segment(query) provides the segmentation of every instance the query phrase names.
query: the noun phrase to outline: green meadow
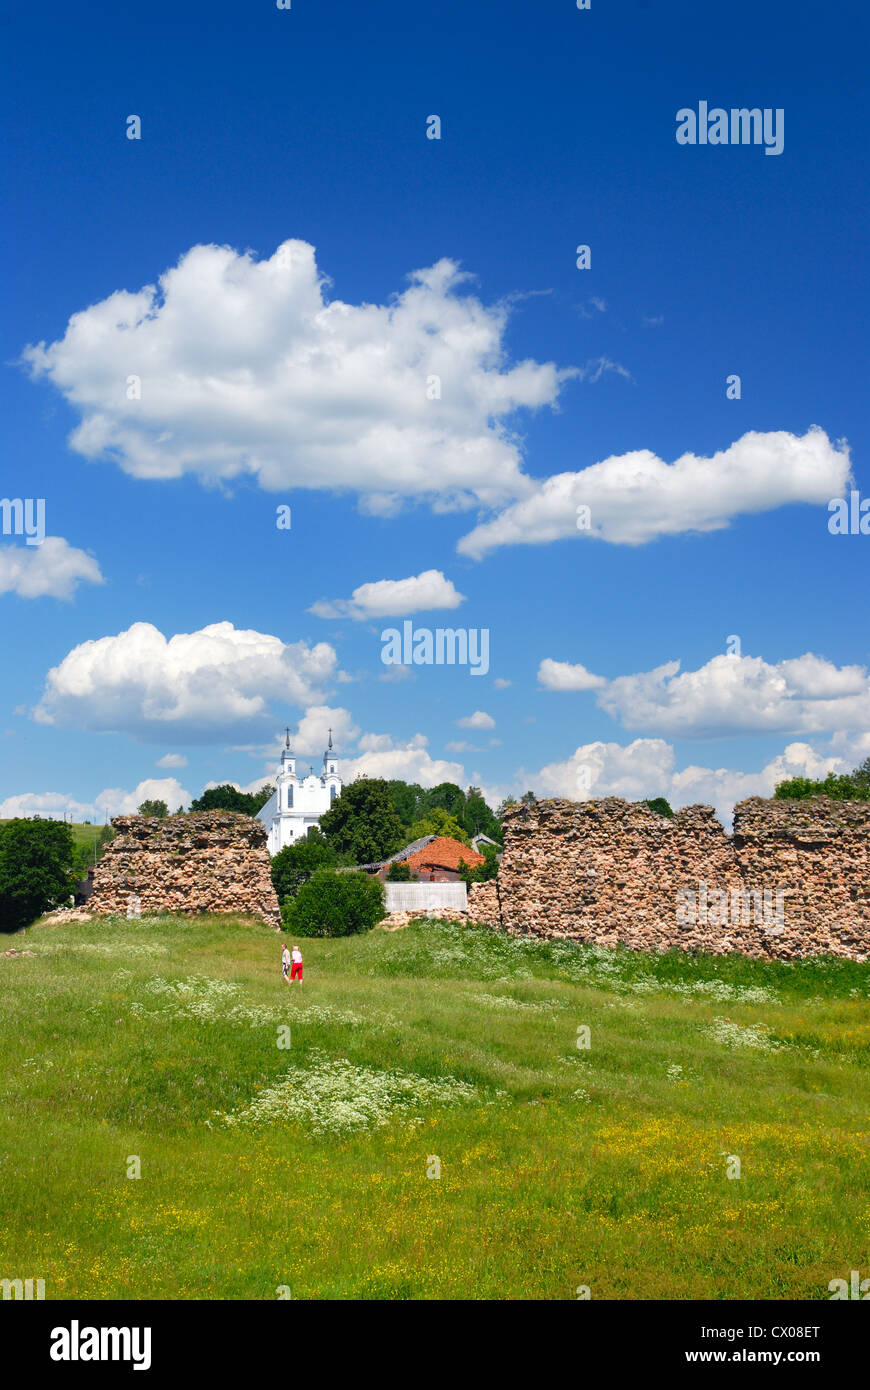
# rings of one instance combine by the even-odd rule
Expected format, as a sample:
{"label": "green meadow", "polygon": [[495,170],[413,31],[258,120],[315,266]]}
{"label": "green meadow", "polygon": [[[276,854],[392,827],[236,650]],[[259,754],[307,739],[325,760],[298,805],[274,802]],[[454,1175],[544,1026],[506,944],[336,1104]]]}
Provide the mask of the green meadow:
{"label": "green meadow", "polygon": [[518,939],[479,928],[428,922],[354,938],[304,941],[305,979],[301,987],[282,981],[277,934],[250,920],[161,918],[37,925],[3,944],[32,954],[0,958],[0,1278],[44,1278],[47,1298],[102,1299],[575,1299],[584,1288],[596,1299],[827,1299],[829,1280],[870,1271],[867,1143],[870,1132],[870,966],[828,959],[788,964],[719,957],[632,953]]}

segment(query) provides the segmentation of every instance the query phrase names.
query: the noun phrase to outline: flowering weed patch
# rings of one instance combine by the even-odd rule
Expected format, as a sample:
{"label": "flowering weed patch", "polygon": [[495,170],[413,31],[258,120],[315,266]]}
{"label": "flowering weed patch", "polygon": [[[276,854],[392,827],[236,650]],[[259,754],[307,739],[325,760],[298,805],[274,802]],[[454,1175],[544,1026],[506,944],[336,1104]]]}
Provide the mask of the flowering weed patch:
{"label": "flowering weed patch", "polygon": [[243,1110],[222,1117],[225,1124],[256,1127],[285,1122],[304,1124],[312,1134],[346,1134],[385,1125],[396,1115],[435,1106],[466,1104],[480,1098],[476,1088],[454,1077],[428,1078],[400,1070],[384,1071],[354,1065],[345,1058],[333,1060],[315,1050],[307,1067],[292,1067],[279,1083],[265,1089]]}

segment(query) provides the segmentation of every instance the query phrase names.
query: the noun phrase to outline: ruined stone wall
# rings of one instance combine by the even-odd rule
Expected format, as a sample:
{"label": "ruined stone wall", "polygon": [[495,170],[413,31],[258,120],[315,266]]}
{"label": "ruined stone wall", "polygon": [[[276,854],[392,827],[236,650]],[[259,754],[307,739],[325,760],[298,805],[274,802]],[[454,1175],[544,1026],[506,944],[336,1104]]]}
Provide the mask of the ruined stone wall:
{"label": "ruined stone wall", "polygon": [[501,926],[497,885],[495,879],[479,883],[473,883],[468,887],[467,902],[467,916],[471,921],[490,926]]}
{"label": "ruined stone wall", "polygon": [[691,806],[666,819],[643,804],[611,798],[576,803],[559,799],[508,808],[504,818],[505,850],[493,894],[471,894],[469,916],[512,932],[645,949],[673,947],[786,959],[827,952],[864,960],[870,952],[870,803],[843,803],[820,797],[801,802],[749,799],[735,807],[734,834],[729,837],[710,806]]}
{"label": "ruined stone wall", "polygon": [[281,916],[271,878],[266,829],[258,820],[237,813],[217,811],[162,818],[139,816],[118,817],[111,820],[116,833],[97,866],[87,911],[95,916],[126,914],[131,894],[140,898],[142,916],[157,913],[228,913],[258,917],[278,928]]}
{"label": "ruined stone wall", "polygon": [[864,960],[870,953],[870,802],[841,802],[822,796],[798,801],[751,798],[734,808],[734,847],[745,883],[770,885],[783,890],[784,912],[783,943],[792,938],[803,948],[790,954],[832,953]]}

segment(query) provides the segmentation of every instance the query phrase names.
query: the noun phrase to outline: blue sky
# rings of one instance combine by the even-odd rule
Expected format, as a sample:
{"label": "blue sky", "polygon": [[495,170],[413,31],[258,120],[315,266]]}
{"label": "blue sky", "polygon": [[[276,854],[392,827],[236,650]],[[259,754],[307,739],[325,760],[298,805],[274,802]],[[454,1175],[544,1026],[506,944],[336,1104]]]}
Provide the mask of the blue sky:
{"label": "blue sky", "polygon": [[[655,795],[728,807],[793,772],[845,769],[870,753],[870,687],[863,598],[868,537],[830,534],[828,501],[867,483],[864,60],[867,18],[853,7],[605,3],[353,4],[294,2],[290,11],[257,4],[44,6],[8,17],[4,111],[13,154],[3,239],[11,293],[3,321],[4,497],[45,498],[47,542],[0,537],[0,601],[6,658],[0,671],[0,813],[129,811],[146,792],[178,803],[213,781],[262,782],[286,723],[302,756],[316,762],[331,723],[350,772],[481,783],[494,800],[507,793]],[[409,617],[418,626],[489,630],[490,670],[417,665],[399,678],[381,662],[381,632]],[[675,113],[699,105],[784,111],[784,151],[770,157],[760,145],[679,146]],[[291,529],[276,529],[277,506],[291,507]],[[578,504],[590,505],[590,530],[576,529]],[[579,244],[591,246],[591,269],[576,268]],[[127,139],[128,115],[141,117],[141,140]],[[737,373],[742,398],[726,399],[726,378]],[[141,401],[126,399],[130,374],[141,378]],[[441,139],[426,138],[429,115],[441,117]],[[431,375],[441,376],[441,399],[426,397]],[[310,611],[329,599],[337,618]]]}

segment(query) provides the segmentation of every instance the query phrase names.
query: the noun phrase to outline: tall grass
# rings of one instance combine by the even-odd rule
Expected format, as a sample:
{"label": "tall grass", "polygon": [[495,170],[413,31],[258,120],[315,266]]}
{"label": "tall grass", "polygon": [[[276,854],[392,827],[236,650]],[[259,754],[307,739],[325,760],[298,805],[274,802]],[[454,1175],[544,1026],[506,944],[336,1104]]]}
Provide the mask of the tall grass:
{"label": "tall grass", "polygon": [[283,1285],[297,1298],[573,1298],[582,1284],[597,1298],[828,1298],[827,1282],[856,1268],[870,1275],[867,1145],[870,966],[835,960],[784,963],[597,950],[433,922],[341,940],[308,940],[302,987],[282,982],[276,934],[251,921],[165,918],[38,926],[8,941],[33,955],[1,959],[0,1277],[44,1277],[47,1297],[273,1298]]}

